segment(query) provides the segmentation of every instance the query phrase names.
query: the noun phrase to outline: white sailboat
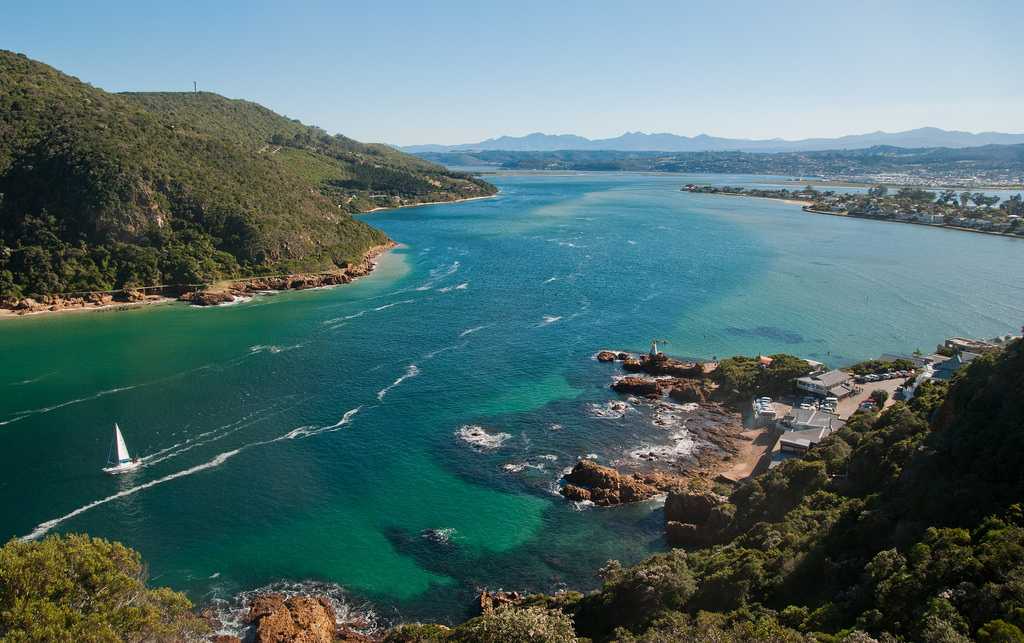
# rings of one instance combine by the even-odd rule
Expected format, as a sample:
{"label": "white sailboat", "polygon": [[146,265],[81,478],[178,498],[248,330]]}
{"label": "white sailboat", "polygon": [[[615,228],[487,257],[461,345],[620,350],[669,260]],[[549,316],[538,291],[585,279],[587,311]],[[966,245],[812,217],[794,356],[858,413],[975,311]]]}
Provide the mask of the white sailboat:
{"label": "white sailboat", "polygon": [[130,457],[126,444],[117,424],[115,422],[114,427],[114,438],[108,458],[108,462],[109,466],[103,468],[103,472],[114,475],[133,470],[141,466],[141,459]]}

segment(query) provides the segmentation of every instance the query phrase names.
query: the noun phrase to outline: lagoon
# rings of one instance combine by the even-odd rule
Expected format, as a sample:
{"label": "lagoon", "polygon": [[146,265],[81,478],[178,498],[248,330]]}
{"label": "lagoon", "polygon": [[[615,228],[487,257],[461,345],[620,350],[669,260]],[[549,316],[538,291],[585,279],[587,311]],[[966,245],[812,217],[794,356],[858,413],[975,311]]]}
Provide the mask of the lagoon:
{"label": "lagoon", "polygon": [[[503,189],[495,199],[379,212],[364,217],[404,245],[382,258],[377,272],[349,287],[277,294],[226,307],[198,308],[175,304],[128,310],[0,321],[0,536],[7,538],[38,531],[81,531],[122,541],[144,554],[153,582],[184,590],[199,604],[284,580],[333,583],[386,619],[456,620],[464,616],[477,587],[541,590],[594,587],[594,571],[611,557],[629,563],[664,547],[656,503],[600,511],[577,507],[552,492],[560,473],[586,453],[612,463],[639,445],[656,445],[668,439],[642,412],[603,418],[611,370],[590,358],[600,348],[644,350],[652,337],[669,339],[669,353],[694,357],[787,352],[839,366],[887,352],[930,351],[948,335],[986,337],[1018,331],[1024,314],[1024,240],[866,220],[811,215],[785,202],[682,193],[678,188],[701,177],[630,174],[510,175],[487,177]],[[101,473],[115,420],[145,467],[114,479]],[[508,437],[492,450],[469,444],[457,435],[468,424]],[[724,185],[767,184],[764,177],[716,177]]]}

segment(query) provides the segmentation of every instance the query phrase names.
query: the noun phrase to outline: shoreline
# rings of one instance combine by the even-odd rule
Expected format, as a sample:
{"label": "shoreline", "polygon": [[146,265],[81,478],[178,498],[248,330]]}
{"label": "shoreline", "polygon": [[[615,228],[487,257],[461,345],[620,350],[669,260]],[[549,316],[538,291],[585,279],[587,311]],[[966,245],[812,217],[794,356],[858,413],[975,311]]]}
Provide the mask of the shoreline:
{"label": "shoreline", "polygon": [[825,215],[862,220],[875,221],[886,223],[915,225],[933,229],[943,229],[956,231],[969,232],[1004,238],[1019,239],[1024,239],[1024,236],[964,227],[960,226],[928,224],[917,221],[902,221],[888,218],[876,217],[862,216],[845,212],[833,212],[818,210],[805,206],[801,208],[805,213]]}
{"label": "shoreline", "polygon": [[[612,407],[644,409],[652,424],[665,431],[670,444],[643,444],[639,448],[621,445],[626,450],[623,456],[601,465],[591,456],[580,457],[570,471],[559,478],[561,495],[573,502],[588,501],[600,507],[611,507],[648,500],[658,495],[689,487],[698,480],[702,484],[725,483],[735,485],[766,470],[778,435],[771,427],[745,425],[743,405],[722,395],[713,379],[714,363],[684,362],[659,354],[655,357],[605,350],[596,355],[597,361],[616,364],[622,375],[614,375],[610,388],[627,399],[608,403]],[[693,446],[680,450],[678,446],[688,442]]]}
{"label": "shoreline", "polygon": [[393,210],[411,208],[433,205],[438,205],[459,203],[478,200],[494,198],[500,195],[500,191],[495,194],[462,198],[458,199],[442,201],[437,201],[407,204],[396,206],[380,206],[363,212],[355,213],[355,217],[385,210]]}
{"label": "shoreline", "polygon": [[[1024,184],[952,184],[936,186],[925,183],[898,183],[879,181],[860,182],[844,179],[820,179],[806,180],[778,179],[764,183],[781,185],[866,188],[881,185],[893,188],[908,187],[932,190],[952,189],[961,190],[995,190],[1018,191],[1024,190]],[[546,174],[557,175],[602,174],[629,174],[663,176],[694,176],[709,177],[732,176],[779,177],[779,174],[737,173],[679,172],[669,171],[615,169],[613,170],[531,169],[505,169],[499,166],[491,167],[480,166],[478,172],[470,172],[475,175],[513,175]]]}
{"label": "shoreline", "polygon": [[715,196],[737,197],[753,199],[761,199],[780,202],[792,205],[807,206],[813,205],[813,201],[794,199],[744,194],[724,192],[687,192],[691,194],[697,194]]}
{"label": "shoreline", "polygon": [[[273,291],[297,290],[343,285],[368,274],[376,267],[376,258],[401,244],[391,240],[386,244],[372,247],[366,251],[358,264],[330,271],[295,273],[267,276],[254,276],[220,280],[207,284],[203,290],[191,290],[186,286],[153,286],[132,291],[128,289],[91,293],[84,297],[49,295],[28,309],[0,306],[0,320],[83,312],[117,312],[187,300],[193,305],[215,305],[233,302],[234,298]],[[434,205],[450,204],[497,197],[501,191],[495,194],[462,198],[453,200],[418,203],[376,208],[352,215],[358,216],[380,211]],[[144,291],[164,288],[184,291],[181,296],[145,295]],[[114,300],[113,294],[140,293],[127,300]],[[209,293],[208,298],[199,293]]]}
{"label": "shoreline", "polygon": [[[100,297],[97,304],[81,298],[59,298],[56,302],[38,304],[39,309],[19,310],[12,308],[0,308],[0,320],[88,312],[118,312],[182,301],[197,305],[212,305],[232,302],[237,297],[271,291],[278,292],[327,286],[344,285],[369,274],[376,268],[378,257],[401,244],[392,241],[367,249],[359,263],[332,271],[288,274],[263,277],[259,276],[222,280],[208,284],[206,289],[188,291],[177,297],[162,295],[143,295],[143,299],[132,301],[115,301],[109,293]],[[208,293],[219,301],[198,301],[187,297],[200,297],[201,293]],[[319,283],[315,285],[306,285],[318,279],[322,282],[328,276],[335,278],[332,283]],[[256,283],[267,286],[258,290],[249,290]],[[275,280],[288,286],[279,288],[272,287]],[[166,288],[178,288],[173,285]],[[122,290],[110,292],[126,292]]]}
{"label": "shoreline", "polygon": [[862,216],[845,212],[832,212],[813,209],[813,201],[801,200],[724,192],[688,192],[686,193],[717,196],[737,197],[751,199],[761,199],[781,202],[786,204],[801,206],[803,213],[818,214],[847,218],[891,223],[916,225],[936,229],[945,229],[957,231],[970,232],[1005,238],[1024,239],[1024,236],[999,232],[943,224],[939,225],[923,223],[916,221],[903,221],[881,217]]}

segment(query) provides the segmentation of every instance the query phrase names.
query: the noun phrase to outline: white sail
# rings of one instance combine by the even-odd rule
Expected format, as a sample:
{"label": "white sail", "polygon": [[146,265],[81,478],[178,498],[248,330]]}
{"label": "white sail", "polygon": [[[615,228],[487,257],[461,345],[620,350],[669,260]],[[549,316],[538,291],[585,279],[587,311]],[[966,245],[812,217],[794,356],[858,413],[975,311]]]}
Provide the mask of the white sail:
{"label": "white sail", "polygon": [[117,458],[117,463],[125,463],[131,460],[129,453],[122,435],[117,424],[115,423],[114,427]]}

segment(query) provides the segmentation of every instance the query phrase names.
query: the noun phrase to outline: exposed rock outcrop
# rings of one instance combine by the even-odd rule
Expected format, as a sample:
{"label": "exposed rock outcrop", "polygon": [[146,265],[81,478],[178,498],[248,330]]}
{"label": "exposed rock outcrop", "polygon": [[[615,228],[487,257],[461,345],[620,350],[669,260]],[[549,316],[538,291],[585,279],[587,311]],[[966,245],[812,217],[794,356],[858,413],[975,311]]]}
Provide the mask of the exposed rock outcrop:
{"label": "exposed rock outcrop", "polygon": [[30,298],[0,300],[0,308],[9,309],[20,315],[77,308],[95,308],[119,303],[134,304],[150,301],[159,301],[169,296],[197,305],[205,306],[229,303],[242,296],[249,296],[261,292],[285,290],[298,290],[351,283],[355,279],[369,274],[374,269],[376,257],[396,245],[392,242],[369,250],[361,261],[344,263],[339,269],[322,273],[300,274],[266,277],[256,277],[228,282],[226,286],[202,290],[188,290],[183,293],[180,286],[163,286],[150,288],[146,290],[129,288],[111,293],[87,293],[82,296],[66,295],[47,295],[38,300]]}
{"label": "exposed rock outcrop", "polygon": [[615,361],[617,356],[613,351],[600,351],[596,356],[597,361],[604,362],[611,362]]}
{"label": "exposed rock outcrop", "polygon": [[701,491],[678,489],[669,492],[665,505],[666,532],[670,543],[676,546],[705,546],[711,544],[722,530],[726,528],[731,520],[733,508],[724,497],[709,491]]}
{"label": "exposed rock outcrop", "polygon": [[194,305],[203,306],[217,305],[234,301],[235,297],[231,293],[226,292],[194,291],[196,292],[186,292],[179,297],[180,301],[188,302]]}
{"label": "exposed rock outcrop", "polygon": [[330,643],[334,641],[337,631],[335,611],[326,597],[296,596],[286,598],[279,594],[267,594],[257,597],[252,602],[245,622],[256,625],[255,639],[256,643]]}
{"label": "exposed rock outcrop", "polygon": [[580,460],[569,474],[564,477],[566,484],[562,489],[563,495],[574,500],[589,500],[599,506],[611,506],[648,499],[659,492],[658,488],[644,481],[640,474],[623,474],[612,468],[600,465],[590,460]]}
{"label": "exposed rock outcrop", "polygon": [[612,384],[612,388],[617,392],[625,394],[644,396],[661,396],[660,382],[656,380],[640,377],[632,376],[628,376],[618,380]]}
{"label": "exposed rock outcrop", "polygon": [[498,608],[518,605],[524,600],[525,596],[519,592],[513,591],[490,591],[484,588],[481,592],[478,598],[479,607],[482,614],[486,614]]}
{"label": "exposed rock outcrop", "polygon": [[708,401],[712,391],[708,384],[701,380],[685,379],[675,379],[672,383],[668,391],[669,397],[673,400],[682,403],[703,403]]}

